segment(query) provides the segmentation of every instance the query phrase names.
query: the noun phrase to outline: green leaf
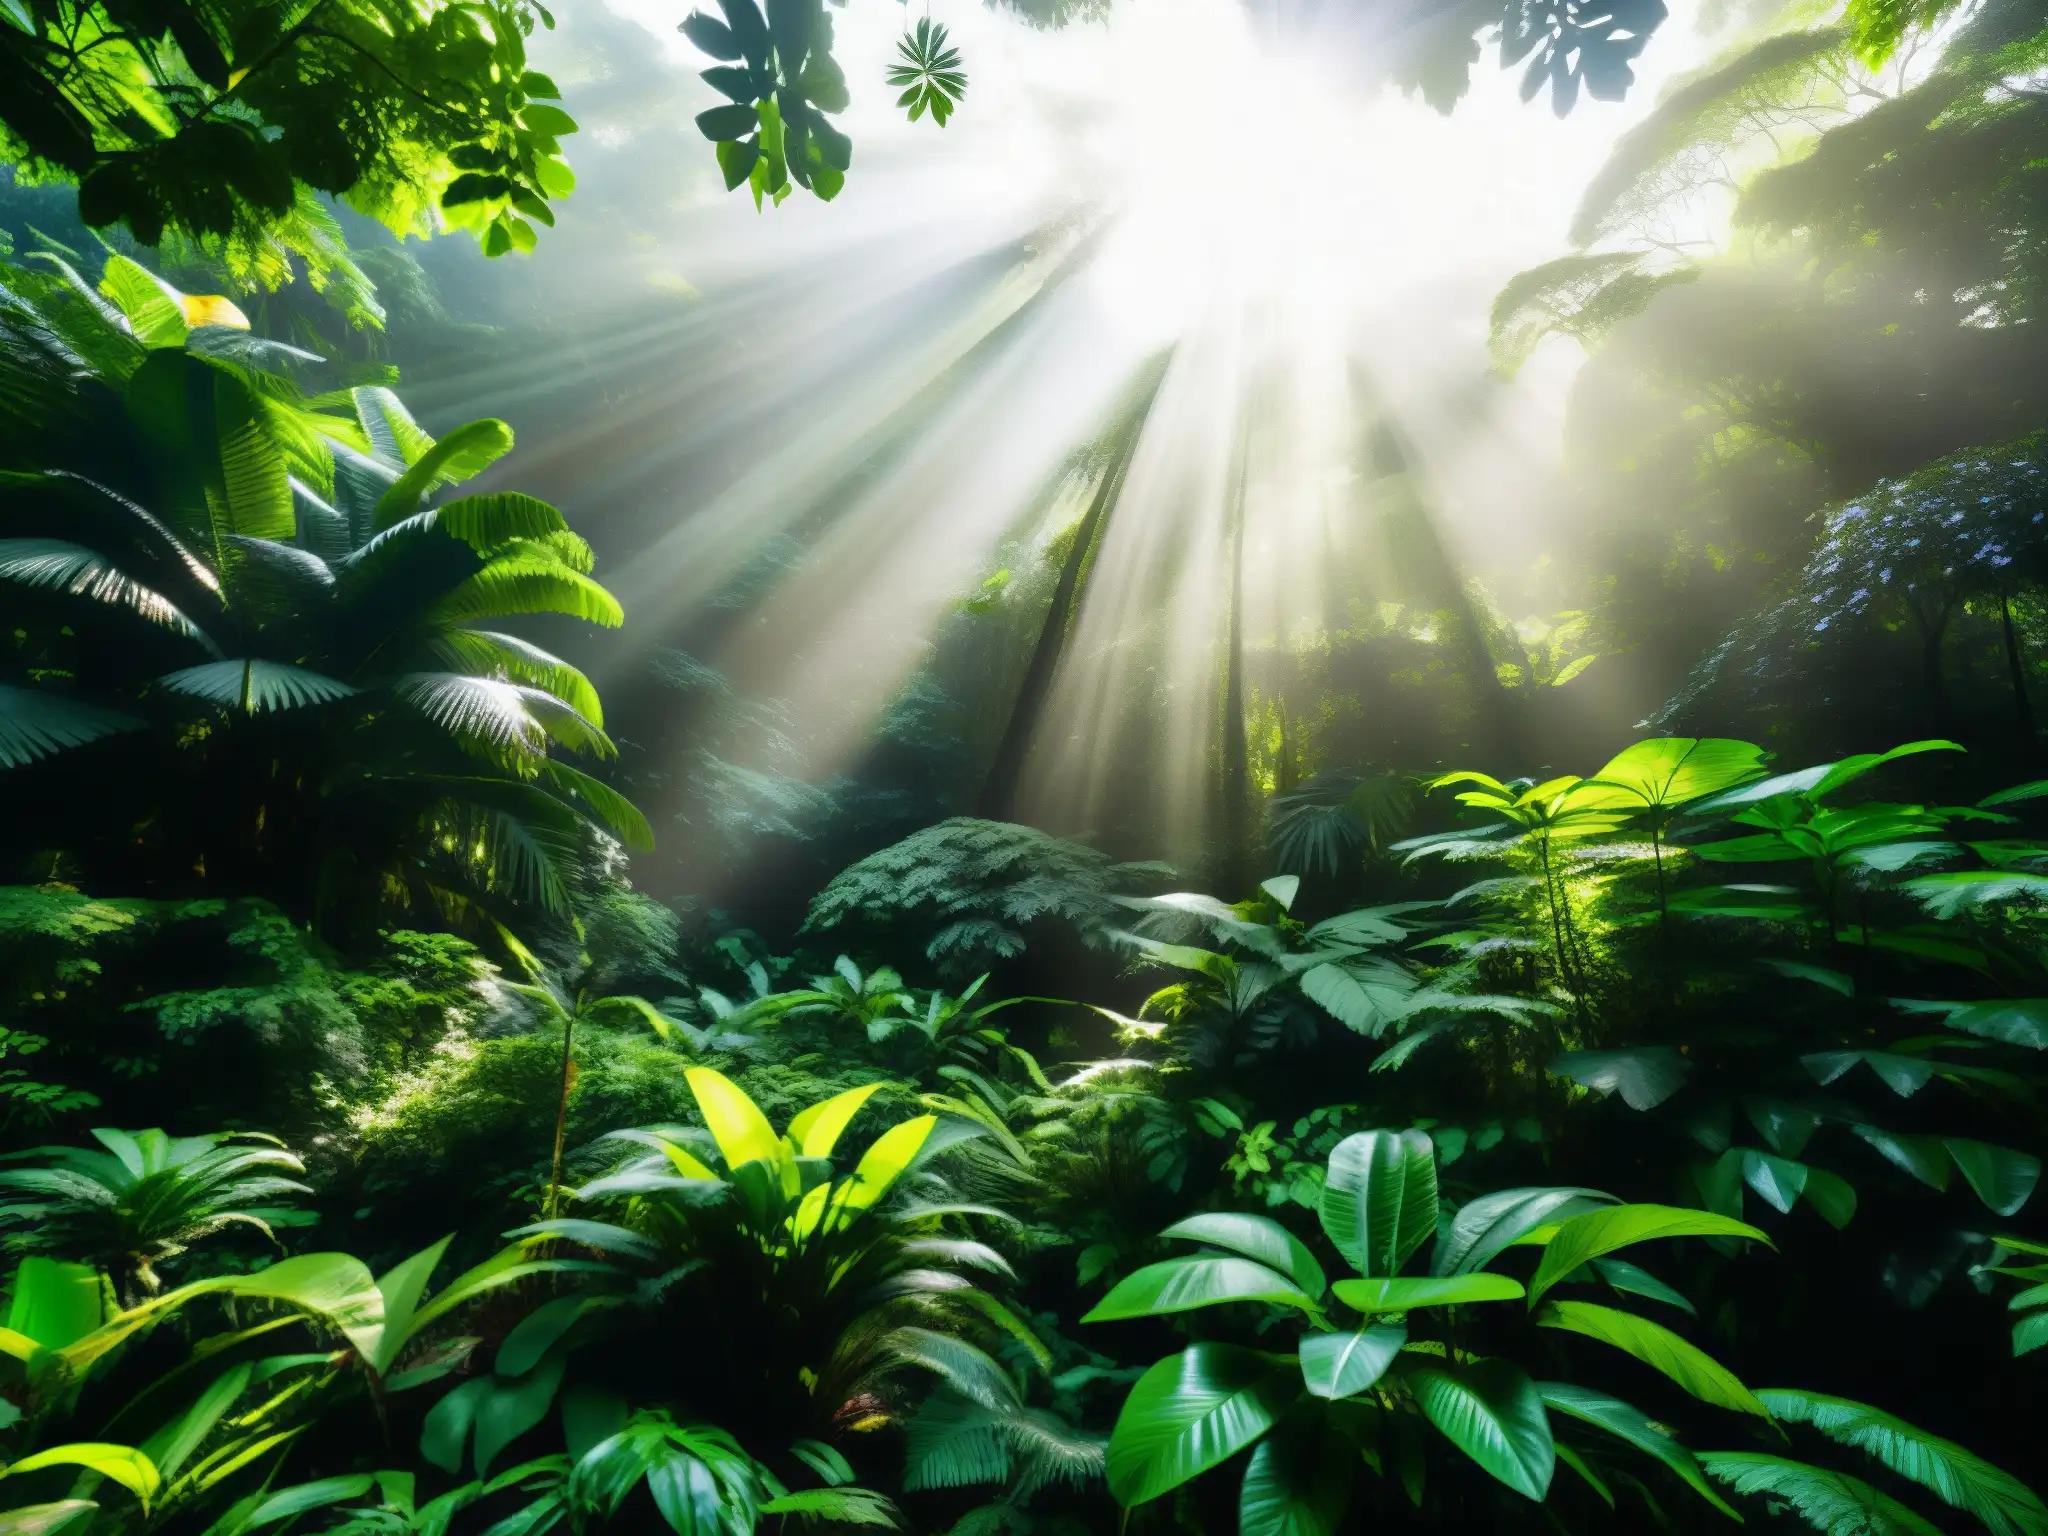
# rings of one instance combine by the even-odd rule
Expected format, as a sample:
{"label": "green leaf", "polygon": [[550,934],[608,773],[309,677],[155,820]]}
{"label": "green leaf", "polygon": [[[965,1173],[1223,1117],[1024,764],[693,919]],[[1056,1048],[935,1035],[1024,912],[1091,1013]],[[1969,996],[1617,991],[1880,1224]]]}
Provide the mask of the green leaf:
{"label": "green leaf", "polygon": [[1981,1037],[2040,1050],[2048,1050],[2048,999],[2004,999],[1970,1004],[1950,1013],[1945,1021],[1947,1027]]}
{"label": "green leaf", "polygon": [[1438,1241],[1432,1256],[1431,1272],[1440,1275],[1476,1271],[1530,1233],[1613,1201],[1613,1197],[1600,1191],[1573,1187],[1531,1187],[1504,1190],[1481,1196],[1459,1208]]}
{"label": "green leaf", "polygon": [[1570,1300],[1552,1300],[1537,1317],[1539,1325],[1572,1331],[1614,1346],[1657,1369],[1695,1397],[1712,1404],[1769,1419],[1769,1410],[1733,1373],[1680,1336],[1644,1318],[1599,1305]]}
{"label": "green leaf", "polygon": [[1265,1435],[1294,1396],[1293,1368],[1258,1352],[1229,1344],[1203,1343],[1154,1364],[1137,1383],[1121,1408],[1107,1451],[1107,1477],[1113,1497],[1126,1508],[1157,1498],[1232,1456]]}
{"label": "green leaf", "polygon": [[1788,1503],[1811,1525],[1831,1536],[1942,1536],[1938,1529],[1904,1506],[1858,1479],[1775,1456],[1743,1452],[1704,1452],[1699,1458],[1709,1474],[1741,1494],[1763,1495]]}
{"label": "green leaf", "polygon": [[2040,1177],[2040,1161],[2032,1155],[1978,1141],[1944,1137],[1941,1142],[1983,1203],[2000,1215],[2011,1216],[2027,1203]]}
{"label": "green leaf", "polygon": [[15,1271],[5,1327],[47,1349],[63,1349],[98,1329],[104,1319],[104,1289],[99,1272],[91,1265],[32,1255],[22,1258]]}
{"label": "green leaf", "polygon": [[1349,1502],[1356,1453],[1341,1433],[1322,1416],[1303,1416],[1291,1419],[1258,1445],[1247,1468],[1239,1499],[1239,1536],[1332,1536]]}
{"label": "green leaf", "polygon": [[1718,794],[1763,776],[1766,752],[1751,743],[1728,739],[1659,738],[1637,742],[1623,751],[1572,791],[1572,804],[1596,808],[1668,810],[1709,795]]}
{"label": "green leaf", "polygon": [[314,707],[356,695],[355,687],[310,670],[278,662],[249,658],[208,663],[166,674],[156,681],[166,691],[201,699],[248,715]]}
{"label": "green leaf", "polygon": [[1617,1259],[1601,1257],[1591,1260],[1592,1269],[1614,1289],[1671,1305],[1691,1315],[1697,1315],[1694,1305],[1685,1295],[1648,1272],[1629,1262]]}
{"label": "green leaf", "polygon": [[81,1516],[98,1510],[100,1506],[95,1501],[84,1499],[68,1499],[54,1502],[17,1507],[0,1514],[0,1536],[51,1536]]}
{"label": "green leaf", "polygon": [[113,1481],[135,1496],[146,1512],[161,1483],[158,1470],[140,1450],[126,1445],[91,1442],[80,1442],[61,1445],[27,1456],[6,1466],[0,1477],[7,1477],[59,1466],[75,1466]]}
{"label": "green leaf", "polygon": [[409,463],[405,473],[381,495],[375,510],[375,527],[380,531],[416,512],[425,497],[439,487],[470,479],[510,451],[515,444],[512,429],[501,420],[486,418],[465,423],[439,439]]}
{"label": "green leaf", "polygon": [[1892,1471],[1931,1490],[1946,1503],[1972,1514],[1997,1536],[2048,1536],[2048,1506],[2019,1480],[1958,1445],[1932,1435],[1878,1409],[1855,1401],[1795,1389],[1765,1388],[1756,1394],[1779,1419],[1807,1424],[1838,1443],[1863,1450]]}
{"label": "green leaf", "polygon": [[1374,1385],[1399,1354],[1408,1337],[1405,1323],[1398,1320],[1355,1332],[1307,1334],[1301,1339],[1298,1352],[1302,1375],[1308,1391],[1318,1398],[1339,1399],[1356,1395]]}
{"label": "green leaf", "polygon": [[1098,1322],[1179,1312],[1234,1301],[1265,1301],[1315,1311],[1315,1300],[1279,1273],[1253,1261],[1230,1255],[1196,1254],[1145,1266],[1118,1283],[1081,1321]]}
{"label": "green leaf", "polygon": [[1651,1204],[1628,1204],[1589,1212],[1566,1221],[1548,1245],[1528,1288],[1532,1305],[1557,1283],[1589,1260],[1641,1242],[1688,1236],[1747,1238],[1771,1246],[1768,1236],[1754,1227],[1711,1212]]}
{"label": "green leaf", "polygon": [[64,750],[118,734],[142,729],[145,723],[136,717],[48,691],[0,685],[0,770],[19,767]]}
{"label": "green leaf", "polygon": [[1942,1143],[1938,1138],[1894,1134],[1873,1126],[1859,1124],[1851,1127],[1855,1134],[1869,1144],[1895,1166],[1935,1190],[1946,1190],[1949,1178],[1949,1170]]}
{"label": "green leaf", "polygon": [[1439,1210],[1433,1145],[1425,1132],[1364,1131],[1344,1138],[1330,1154],[1327,1175],[1319,1204],[1319,1218],[1333,1245],[1364,1274],[1391,1276],[1435,1230]]}
{"label": "green leaf", "polygon": [[1521,1368],[1503,1360],[1483,1360],[1459,1370],[1427,1364],[1410,1369],[1404,1378],[1422,1414],[1478,1465],[1508,1487],[1535,1502],[1544,1500],[1555,1470],[1555,1446],[1548,1418],[1534,1383]]}
{"label": "green leaf", "polygon": [[683,1073],[713,1138],[731,1171],[754,1161],[774,1163],[780,1159],[782,1142],[748,1094],[722,1074],[709,1068],[690,1067]]}
{"label": "green leaf", "polygon": [[1740,1522],[1741,1517],[1710,1487],[1694,1454],[1635,1407],[1619,1399],[1572,1384],[1538,1382],[1538,1390],[1547,1406],[1568,1414],[1618,1437],[1665,1464],[1712,1505]]}
{"label": "green leaf", "polygon": [[760,114],[753,105],[728,104],[711,108],[697,115],[695,122],[706,139],[721,143],[738,141],[755,132],[761,126]]}
{"label": "green leaf", "polygon": [[1522,1283],[1510,1277],[1480,1272],[1444,1277],[1340,1280],[1331,1288],[1339,1300],[1361,1313],[1403,1312],[1417,1308],[1521,1299],[1525,1293]]}
{"label": "green leaf", "polygon": [[1569,1078],[1607,1097],[1617,1092],[1631,1109],[1646,1111],[1669,1099],[1683,1087],[1691,1065],[1671,1047],[1656,1046],[1607,1051],[1577,1051],[1564,1053],[1550,1060],[1546,1069],[1553,1075]]}
{"label": "green leaf", "polygon": [[1324,1272],[1307,1246],[1279,1223],[1267,1217],[1236,1213],[1205,1213],[1182,1220],[1165,1229],[1160,1236],[1203,1242],[1244,1255],[1290,1276],[1296,1285],[1312,1297],[1320,1297],[1327,1286]]}

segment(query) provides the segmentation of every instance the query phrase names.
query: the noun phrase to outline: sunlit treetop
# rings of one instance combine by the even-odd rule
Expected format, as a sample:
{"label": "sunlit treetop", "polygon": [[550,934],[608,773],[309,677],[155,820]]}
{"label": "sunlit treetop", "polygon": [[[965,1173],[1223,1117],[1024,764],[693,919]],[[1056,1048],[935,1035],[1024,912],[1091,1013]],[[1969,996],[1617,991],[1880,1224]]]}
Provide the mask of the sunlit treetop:
{"label": "sunlit treetop", "polygon": [[526,38],[549,14],[527,0],[287,0],[281,4],[249,0],[7,0],[0,8],[0,155],[23,181],[75,181],[83,220],[96,228],[122,223],[146,246],[175,233],[198,241],[245,279],[273,286],[295,254],[317,275],[346,263],[345,252],[313,193],[328,193],[401,235],[430,233],[438,223],[472,229],[490,256],[535,245],[535,223],[553,224],[549,203],[575,186],[558,141],[576,128],[548,77],[526,68]]}

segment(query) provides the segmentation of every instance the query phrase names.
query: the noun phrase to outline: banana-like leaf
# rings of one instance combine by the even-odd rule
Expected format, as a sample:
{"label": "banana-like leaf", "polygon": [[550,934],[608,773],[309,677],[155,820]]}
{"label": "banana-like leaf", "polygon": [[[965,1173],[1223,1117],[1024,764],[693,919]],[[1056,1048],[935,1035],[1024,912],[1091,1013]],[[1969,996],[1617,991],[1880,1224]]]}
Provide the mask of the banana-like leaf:
{"label": "banana-like leaf", "polygon": [[1744,1452],[1703,1452],[1699,1458],[1708,1473],[1740,1494],[1766,1496],[1790,1505],[1812,1526],[1830,1536],[1942,1536],[1939,1530],[1911,1510],[1857,1478],[1775,1456]]}
{"label": "banana-like leaf", "polygon": [[1325,1273],[1307,1246],[1272,1218],[1233,1212],[1212,1212],[1186,1218],[1163,1230],[1160,1236],[1206,1243],[1241,1254],[1289,1276],[1297,1287],[1310,1296],[1320,1298],[1326,1287]]}
{"label": "banana-like leaf", "polygon": [[1433,1143],[1425,1132],[1364,1131],[1344,1138],[1330,1154],[1326,1179],[1319,1203],[1319,1218],[1334,1246],[1365,1275],[1391,1276],[1435,1230],[1439,1211]]}
{"label": "banana-like leaf", "polygon": [[1657,1369],[1695,1397],[1714,1405],[1770,1419],[1770,1411],[1733,1373],[1682,1337],[1642,1317],[1595,1304],[1568,1300],[1553,1300],[1537,1315],[1539,1325],[1576,1332],[1616,1347]]}
{"label": "banana-like leaf", "polygon": [[1401,1312],[1427,1307],[1481,1303],[1521,1299],[1525,1293],[1522,1283],[1510,1277],[1481,1271],[1444,1277],[1340,1280],[1331,1288],[1338,1299],[1359,1312],[1369,1314]]}
{"label": "banana-like leaf", "polygon": [[2048,1505],[2015,1477],[1952,1442],[1936,1437],[1880,1410],[1858,1402],[1795,1389],[1765,1387],[1756,1394],[1780,1420],[1805,1423],[1840,1444],[1861,1449],[1894,1472],[1931,1490],[1943,1501],[1976,1517],[1996,1536],[2048,1536]]}
{"label": "banana-like leaf", "polygon": [[1349,1503],[1356,1451],[1339,1430],[1320,1415],[1292,1416],[1256,1446],[1246,1470],[1239,1498],[1239,1536],[1332,1536]]}
{"label": "banana-like leaf", "polygon": [[1508,1361],[1489,1358],[1458,1369],[1431,1364],[1406,1371],[1404,1379],[1424,1416],[1485,1471],[1516,1492],[1538,1503],[1545,1498],[1555,1471],[1555,1443],[1541,1397],[1525,1372]]}
{"label": "banana-like leaf", "polygon": [[1432,1253],[1431,1273],[1441,1275],[1476,1272],[1502,1252],[1548,1226],[1559,1226],[1566,1220],[1615,1200],[1603,1191],[1573,1187],[1534,1187],[1503,1190],[1476,1198],[1457,1210]]}
{"label": "banana-like leaf", "polygon": [[65,697],[54,692],[0,685],[0,769],[17,768],[64,750],[144,727],[144,721],[124,713]]}
{"label": "banana-like leaf", "polygon": [[1315,1311],[1315,1301],[1283,1275],[1262,1264],[1234,1255],[1210,1253],[1184,1256],[1143,1267],[1120,1281],[1081,1321],[1094,1322],[1174,1313],[1236,1301],[1258,1301],[1296,1307],[1306,1312]]}
{"label": "banana-like leaf", "polygon": [[1270,1430],[1295,1395],[1293,1366],[1271,1356],[1230,1344],[1203,1343],[1155,1363],[1135,1385],[1121,1408],[1107,1451],[1107,1476],[1112,1495],[1126,1509],[1166,1494],[1257,1441]]}
{"label": "banana-like leaf", "polygon": [[836,1198],[837,1209],[848,1215],[871,1207],[885,1195],[901,1175],[925,1156],[940,1123],[936,1115],[925,1115],[900,1123],[885,1132],[873,1142]]}
{"label": "banana-like leaf", "polygon": [[1592,1211],[1565,1221],[1545,1248],[1543,1257],[1529,1284],[1528,1294],[1532,1307],[1549,1288],[1592,1259],[1641,1242],[1688,1236],[1745,1238],[1772,1246],[1767,1235],[1754,1227],[1711,1212],[1652,1204],[1628,1204]]}
{"label": "banana-like leaf", "polygon": [[1708,1483],[1696,1457],[1670,1434],[1629,1403],[1573,1384],[1540,1382],[1537,1387],[1546,1405],[1604,1430],[1661,1461],[1717,1509],[1737,1520],[1741,1518]]}
{"label": "banana-like leaf", "polygon": [[273,661],[247,658],[208,663],[166,674],[156,681],[166,690],[251,714],[315,707],[353,696],[359,691],[348,684],[304,668]]}
{"label": "banana-like leaf", "polygon": [[1355,1332],[1305,1334],[1297,1352],[1305,1385],[1313,1397],[1339,1399],[1355,1395],[1374,1385],[1398,1356],[1408,1337],[1405,1322],[1398,1319]]}

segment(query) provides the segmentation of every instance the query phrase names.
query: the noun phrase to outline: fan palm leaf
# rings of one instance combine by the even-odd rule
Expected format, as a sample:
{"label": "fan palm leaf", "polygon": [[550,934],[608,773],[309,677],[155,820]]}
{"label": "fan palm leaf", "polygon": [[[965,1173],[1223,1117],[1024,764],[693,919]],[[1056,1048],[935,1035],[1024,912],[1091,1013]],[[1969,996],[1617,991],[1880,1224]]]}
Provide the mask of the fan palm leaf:
{"label": "fan palm leaf", "polygon": [[168,691],[252,714],[311,707],[353,696],[358,690],[343,682],[294,665],[252,658],[226,660],[183,669],[160,677],[157,684]]}
{"label": "fan palm leaf", "polygon": [[51,692],[0,685],[0,769],[16,768],[72,747],[82,746],[117,734],[144,729],[145,721],[130,715]]}
{"label": "fan palm leaf", "polygon": [[197,641],[217,655],[218,649],[202,629],[168,598],[129,575],[104,554],[81,545],[53,538],[0,539],[0,579],[32,588],[56,591],[125,609],[155,625]]}

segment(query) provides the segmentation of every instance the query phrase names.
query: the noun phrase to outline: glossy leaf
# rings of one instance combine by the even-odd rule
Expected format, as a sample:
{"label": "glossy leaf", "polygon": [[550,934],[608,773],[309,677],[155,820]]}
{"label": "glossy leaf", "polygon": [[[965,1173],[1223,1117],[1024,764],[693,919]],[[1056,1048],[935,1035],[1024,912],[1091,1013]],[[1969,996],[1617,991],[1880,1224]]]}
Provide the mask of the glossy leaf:
{"label": "glossy leaf", "polygon": [[1427,1364],[1410,1370],[1404,1378],[1422,1414],[1479,1466],[1513,1490],[1538,1503],[1546,1496],[1555,1469],[1555,1446],[1548,1418],[1534,1383],[1519,1367],[1503,1360],[1484,1360],[1458,1369]]}
{"label": "glossy leaf", "polygon": [[1292,1417],[1257,1446],[1248,1465],[1239,1498],[1239,1536],[1332,1536],[1349,1502],[1356,1454],[1340,1433],[1319,1417]]}
{"label": "glossy leaf", "polygon": [[91,1442],[80,1442],[60,1445],[22,1458],[6,1466],[0,1477],[10,1477],[58,1466],[76,1467],[109,1479],[128,1490],[147,1511],[161,1483],[159,1471],[140,1450],[126,1445]]}
{"label": "glossy leaf", "polygon": [[1527,1290],[1532,1306],[1552,1286],[1589,1260],[1641,1242],[1680,1237],[1725,1237],[1749,1239],[1771,1245],[1768,1237],[1755,1227],[1711,1212],[1651,1204],[1632,1204],[1606,1208],[1577,1216],[1564,1223],[1548,1245]]}
{"label": "glossy leaf", "polygon": [[1293,1367],[1258,1352],[1229,1344],[1204,1343],[1154,1364],[1133,1388],[1120,1411],[1107,1451],[1107,1478],[1112,1495],[1127,1508],[1161,1496],[1249,1446],[1270,1430],[1295,1394]]}
{"label": "glossy leaf", "polygon": [[1510,1277],[1484,1271],[1444,1277],[1340,1280],[1331,1287],[1338,1299],[1361,1313],[1403,1312],[1424,1307],[1517,1300],[1526,1295],[1522,1283]]}
{"label": "glossy leaf", "polygon": [[2041,1166],[2038,1159],[2026,1153],[1978,1141],[1945,1137],[1941,1141],[1982,1202],[2000,1215],[2011,1216],[2026,1204],[2038,1182]]}
{"label": "glossy leaf", "polygon": [[1375,1130],[1347,1136],[1330,1154],[1327,1176],[1319,1204],[1320,1220],[1333,1245],[1364,1274],[1390,1276],[1435,1230],[1438,1211],[1436,1172],[1432,1141],[1424,1132]]}
{"label": "glossy leaf", "polygon": [[1163,1230],[1160,1236],[1203,1242],[1244,1255],[1291,1277],[1295,1285],[1312,1297],[1320,1297],[1326,1287],[1325,1273],[1309,1249],[1281,1224],[1268,1217],[1229,1212],[1215,1212],[1189,1217]]}
{"label": "glossy leaf", "polygon": [[1573,792],[1574,803],[1590,806],[1655,810],[1673,808],[1763,777],[1766,752],[1751,743],[1723,738],[1660,738],[1637,742],[1618,754]]}
{"label": "glossy leaf", "polygon": [[1595,1304],[1568,1300],[1551,1300],[1537,1317],[1540,1325],[1575,1332],[1621,1349],[1666,1375],[1691,1395],[1717,1406],[1770,1419],[1769,1410],[1732,1372],[1680,1336],[1642,1317]]}
{"label": "glossy leaf", "polygon": [[860,1109],[883,1085],[879,1081],[841,1093],[803,1110],[790,1121],[787,1135],[796,1145],[800,1155],[812,1158],[830,1158],[839,1137]]}
{"label": "glossy leaf", "polygon": [[1669,1433],[1634,1406],[1614,1397],[1572,1384],[1544,1382],[1536,1385],[1546,1405],[1593,1425],[1630,1444],[1664,1463],[1707,1501],[1736,1520],[1741,1518],[1709,1484],[1695,1456]]}
{"label": "glossy leaf", "polygon": [[1481,1196],[1459,1208],[1439,1238],[1432,1256],[1431,1272],[1438,1275],[1478,1271],[1500,1253],[1542,1227],[1559,1223],[1614,1199],[1599,1190],[1565,1187],[1533,1187],[1504,1190]]}
{"label": "glossy leaf", "polygon": [[1396,1320],[1355,1332],[1307,1334],[1299,1341],[1298,1354],[1304,1383],[1311,1395],[1328,1400],[1350,1397],[1374,1385],[1398,1356],[1407,1339],[1406,1323]]}
{"label": "glossy leaf", "polygon": [[1081,1321],[1097,1322],[1173,1313],[1234,1301],[1262,1301],[1313,1310],[1315,1301],[1281,1274],[1251,1260],[1231,1255],[1199,1253],[1145,1266],[1118,1283]]}
{"label": "glossy leaf", "polygon": [[724,1075],[708,1068],[690,1067],[683,1073],[704,1117],[705,1123],[730,1170],[755,1161],[775,1162],[780,1156],[782,1143],[763,1114],[745,1092]]}

